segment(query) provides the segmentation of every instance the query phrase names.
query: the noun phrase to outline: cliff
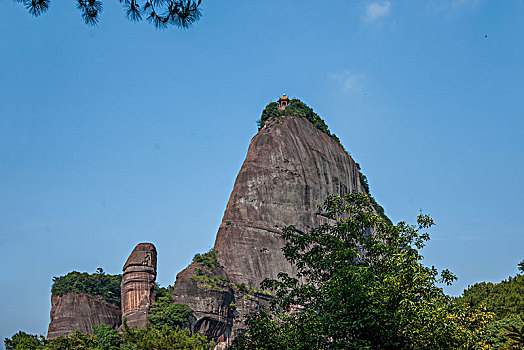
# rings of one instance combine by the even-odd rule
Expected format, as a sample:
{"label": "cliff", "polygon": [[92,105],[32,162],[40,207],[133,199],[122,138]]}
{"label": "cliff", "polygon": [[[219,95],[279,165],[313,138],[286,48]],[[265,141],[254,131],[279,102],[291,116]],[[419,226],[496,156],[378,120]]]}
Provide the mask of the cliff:
{"label": "cliff", "polygon": [[87,333],[93,333],[93,327],[102,324],[104,324],[116,329],[121,325],[121,314],[120,309],[117,305],[106,302],[101,296],[97,296],[80,293],[68,293],[61,296],[52,295],[51,300],[52,305],[50,315],[51,321],[48,328],[47,339],[53,339],[62,336],[67,336],[71,334],[76,330]]}
{"label": "cliff", "polygon": [[252,140],[246,158],[238,175],[221,224],[216,239],[214,247],[220,265],[227,267],[227,273],[232,283],[244,283],[257,287],[266,278],[276,278],[279,272],[294,274],[294,270],[284,257],[281,251],[283,243],[278,234],[282,228],[294,224],[298,230],[306,231],[317,226],[324,220],[321,207],[328,194],[342,194],[352,191],[366,192],[360,183],[358,170],[356,164],[346,151],[329,136],[316,128],[303,117],[285,116],[278,119],[269,120]]}
{"label": "cliff", "polygon": [[[306,118],[293,116],[280,116],[266,120],[261,130],[253,137],[245,160],[237,177],[220,226],[217,235],[214,247],[219,266],[215,269],[202,270],[202,266],[195,262],[177,276],[173,292],[175,302],[189,305],[195,312],[197,320],[194,328],[226,345],[242,329],[247,313],[258,310],[261,304],[267,304],[271,298],[259,290],[261,282],[267,278],[276,279],[279,272],[285,272],[291,275],[296,273],[292,265],[287,262],[281,250],[284,244],[278,233],[286,226],[295,225],[298,230],[306,231],[326,221],[321,207],[328,194],[342,194],[352,191],[365,192],[356,163],[332,137],[316,128]],[[199,279],[218,283],[196,283]]]}

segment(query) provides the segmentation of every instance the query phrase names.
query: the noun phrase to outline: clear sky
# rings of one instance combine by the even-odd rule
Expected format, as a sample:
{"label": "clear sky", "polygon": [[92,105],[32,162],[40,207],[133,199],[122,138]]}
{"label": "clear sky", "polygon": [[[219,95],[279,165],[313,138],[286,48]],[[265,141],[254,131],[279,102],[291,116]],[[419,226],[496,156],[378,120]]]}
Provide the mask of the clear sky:
{"label": "clear sky", "polygon": [[283,93],[302,100],[319,113],[366,173],[373,194],[393,220],[414,222],[420,209],[432,215],[437,223],[425,252],[425,264],[452,270],[460,278],[447,292],[455,296],[477,281],[499,281],[517,273],[517,263],[524,258],[524,230],[522,226],[524,187],[524,1],[448,0],[365,1],[255,0],[203,1],[203,18],[191,29],[158,31],[146,23],[128,23],[118,2],[105,0],[100,24],[94,28],[83,24],[73,1],[52,0],[50,11],[36,20],[12,0],[0,0],[0,257],[0,295],[3,305],[0,317],[0,338],[10,336],[18,330],[45,335],[49,320],[51,279],[73,270],[93,272],[100,266],[108,273],[119,273],[130,251],[139,242],[154,242],[158,251],[158,281],[163,285],[173,284],[176,274],[189,264],[194,253],[207,251],[212,245],[238,170],[242,163],[263,107]]}

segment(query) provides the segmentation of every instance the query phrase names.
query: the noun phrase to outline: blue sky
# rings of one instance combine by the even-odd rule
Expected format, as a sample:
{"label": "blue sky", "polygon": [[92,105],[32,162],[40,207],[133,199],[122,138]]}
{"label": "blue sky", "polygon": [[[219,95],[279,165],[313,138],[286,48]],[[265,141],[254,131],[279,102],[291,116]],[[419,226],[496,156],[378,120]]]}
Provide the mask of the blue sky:
{"label": "blue sky", "polygon": [[210,249],[235,180],[263,107],[283,93],[302,100],[318,112],[367,174],[373,194],[393,220],[413,222],[420,210],[432,215],[437,223],[425,252],[425,264],[452,270],[460,279],[446,292],[456,295],[473,282],[501,280],[517,273],[517,263],[524,258],[523,206],[524,112],[524,2],[520,0],[495,1],[473,0],[350,1],[336,0],[322,2],[305,0],[275,1],[203,1],[203,17],[191,30],[156,30],[146,23],[128,23],[118,2],[105,1],[100,24],[95,28],[84,25],[72,1],[53,1],[49,13],[35,19],[12,0],[0,0],[0,252],[0,295],[5,305],[0,320],[1,339],[19,330],[45,335],[49,320],[51,279],[73,270],[93,272],[101,265],[107,273],[119,273],[131,249],[139,242],[153,242],[158,248],[158,281],[163,285],[172,284],[176,274],[190,263],[193,254]]}

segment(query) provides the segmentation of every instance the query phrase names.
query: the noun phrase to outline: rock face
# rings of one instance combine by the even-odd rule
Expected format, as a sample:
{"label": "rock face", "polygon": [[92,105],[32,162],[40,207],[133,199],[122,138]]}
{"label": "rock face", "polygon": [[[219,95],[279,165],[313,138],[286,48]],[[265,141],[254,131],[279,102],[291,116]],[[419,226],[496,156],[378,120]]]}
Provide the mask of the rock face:
{"label": "rock face", "polygon": [[[194,263],[178,274],[174,289],[175,302],[187,304],[195,311],[196,322],[193,328],[227,345],[243,327],[247,313],[258,310],[260,304],[267,304],[271,298],[259,290],[261,281],[267,278],[276,279],[279,272],[285,272],[293,276],[296,272],[283,256],[281,249],[284,243],[278,234],[285,226],[295,225],[298,230],[306,231],[325,222],[321,207],[327,196],[331,194],[342,194],[352,191],[366,192],[361,183],[356,163],[340,145],[305,119],[300,117],[286,116],[266,121],[265,125],[252,140],[246,158],[238,175],[216,238],[214,248],[220,267],[210,271],[202,271],[202,266]],[[221,280],[220,286],[198,283],[199,273],[214,281]]]}
{"label": "rock face", "polygon": [[154,298],[153,290],[156,277],[157,259],[157,254],[155,246],[150,243],[140,243],[134,249],[124,265],[122,278],[121,291],[122,319],[127,318],[127,324],[131,327],[135,326],[144,327],[147,325],[147,313]]}
{"label": "rock face", "polygon": [[326,134],[317,129],[305,119],[300,117],[285,116],[279,121],[274,120],[269,123],[252,139],[247,156],[238,175],[221,224],[216,239],[214,248],[221,266],[225,266],[231,283],[244,283],[257,287],[266,278],[276,279],[279,272],[285,272],[293,275],[294,271],[281,252],[283,244],[277,233],[284,227],[294,224],[298,230],[307,231],[324,221],[321,207],[328,194],[342,194],[352,191],[366,192],[360,183],[357,165],[343,148]]}
{"label": "rock face", "polygon": [[217,267],[211,270],[199,263],[195,262],[178,274],[173,293],[176,297],[175,299],[176,303],[185,304],[189,306],[194,312],[195,319],[192,325],[192,331],[204,334],[209,338],[224,341],[230,337],[233,323],[233,315],[229,308],[234,299],[233,291],[229,282],[227,276],[221,267]]}
{"label": "rock face", "polygon": [[86,333],[93,333],[93,327],[102,324],[107,325],[115,329],[119,327],[121,323],[121,315],[120,308],[116,305],[108,303],[99,296],[88,295],[86,294],[69,293],[61,296],[52,295],[51,300],[52,307],[50,314],[51,321],[48,328],[47,339],[53,339],[62,336],[67,336],[71,334],[76,330]]}

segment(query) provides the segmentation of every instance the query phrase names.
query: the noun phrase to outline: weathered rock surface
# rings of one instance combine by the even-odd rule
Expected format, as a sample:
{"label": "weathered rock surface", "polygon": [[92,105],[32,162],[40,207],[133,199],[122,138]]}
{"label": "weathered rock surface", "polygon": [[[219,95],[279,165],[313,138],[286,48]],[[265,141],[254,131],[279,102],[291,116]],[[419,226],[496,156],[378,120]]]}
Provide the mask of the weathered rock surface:
{"label": "weathered rock surface", "polygon": [[156,277],[157,259],[157,254],[155,246],[150,243],[140,243],[134,249],[127,260],[123,268],[121,291],[122,319],[126,318],[129,326],[145,327],[147,324],[147,314],[151,304],[154,300],[153,290]]}
{"label": "weathered rock surface", "polygon": [[203,334],[210,338],[220,341],[230,338],[233,321],[233,314],[230,310],[230,306],[233,302],[234,296],[233,291],[226,275],[221,267],[217,267],[211,270],[199,263],[195,262],[179,273],[177,276],[173,291],[174,299],[175,303],[186,304],[194,311],[195,320],[192,325],[192,330]]}
{"label": "weathered rock surface", "polygon": [[189,305],[194,310],[197,320],[193,328],[224,344],[228,344],[243,327],[248,312],[257,311],[261,304],[268,304],[270,297],[257,290],[264,279],[271,278],[276,279],[279,272],[285,272],[294,276],[296,272],[283,256],[281,249],[284,243],[278,234],[284,226],[295,225],[298,230],[306,231],[326,221],[321,206],[329,194],[342,194],[352,191],[366,192],[361,183],[356,163],[340,145],[305,119],[300,117],[285,116],[277,120],[268,120],[251,142],[247,156],[238,175],[221,224],[219,228],[214,247],[220,267],[212,271],[204,271],[210,278],[217,277],[227,282],[220,286],[200,284],[195,276],[203,273],[201,265],[194,263],[178,274],[174,289],[175,302]]}
{"label": "weathered rock surface", "polygon": [[99,296],[88,295],[81,293],[68,293],[61,296],[52,295],[51,300],[52,307],[50,314],[51,321],[48,328],[47,339],[53,339],[62,336],[67,336],[72,334],[76,330],[86,333],[93,333],[93,327],[102,324],[107,325],[115,329],[119,327],[121,323],[121,314],[120,307],[116,305],[108,303]]}
{"label": "weathered rock surface", "polygon": [[277,234],[284,226],[295,225],[298,230],[307,231],[323,222],[321,206],[329,194],[342,194],[352,191],[366,192],[360,182],[358,170],[355,162],[339,144],[301,117],[285,116],[280,121],[272,120],[252,139],[247,156],[238,175],[221,224],[216,239],[214,248],[220,265],[225,266],[231,282],[248,284],[258,288],[265,278],[276,279],[279,272],[285,272],[292,275],[296,273],[280,251],[284,243]]}

